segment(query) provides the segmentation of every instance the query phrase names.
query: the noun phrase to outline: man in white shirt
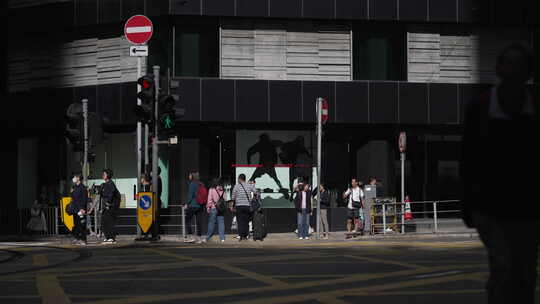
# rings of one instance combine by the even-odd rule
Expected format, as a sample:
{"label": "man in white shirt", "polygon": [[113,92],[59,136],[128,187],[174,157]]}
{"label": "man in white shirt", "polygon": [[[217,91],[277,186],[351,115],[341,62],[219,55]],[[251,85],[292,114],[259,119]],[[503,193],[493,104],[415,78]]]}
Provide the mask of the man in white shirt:
{"label": "man in white shirt", "polygon": [[359,220],[360,214],[360,210],[364,197],[364,193],[360,186],[358,179],[352,177],[351,183],[351,187],[343,194],[343,198],[348,200],[347,208],[347,230],[350,234],[350,232],[355,232],[356,228],[355,223]]}

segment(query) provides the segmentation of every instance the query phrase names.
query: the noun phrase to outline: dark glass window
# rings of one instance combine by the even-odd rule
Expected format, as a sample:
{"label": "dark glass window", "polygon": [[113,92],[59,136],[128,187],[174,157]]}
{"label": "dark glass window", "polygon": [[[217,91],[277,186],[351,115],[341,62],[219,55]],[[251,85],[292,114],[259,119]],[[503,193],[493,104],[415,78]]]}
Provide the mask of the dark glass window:
{"label": "dark glass window", "polygon": [[406,71],[406,40],[406,34],[401,26],[393,25],[374,25],[358,24],[353,27],[353,48],[354,80],[404,80]]}
{"label": "dark glass window", "polygon": [[217,22],[211,22],[202,24],[178,24],[175,28],[175,76],[186,77],[219,77],[219,28]]}

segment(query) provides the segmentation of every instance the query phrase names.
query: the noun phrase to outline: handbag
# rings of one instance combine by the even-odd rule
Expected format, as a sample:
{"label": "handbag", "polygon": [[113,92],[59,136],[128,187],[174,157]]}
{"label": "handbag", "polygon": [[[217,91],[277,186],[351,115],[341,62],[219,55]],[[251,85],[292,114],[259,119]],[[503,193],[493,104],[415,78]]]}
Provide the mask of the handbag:
{"label": "handbag", "polygon": [[253,199],[250,199],[248,194],[243,185],[240,182],[240,184],[243,189],[250,204],[250,212],[253,212],[259,210],[261,207],[261,205],[257,198],[256,199],[255,195]]}
{"label": "handbag", "polygon": [[71,216],[76,214],[77,213],[74,207],[75,207],[72,202],[71,202],[67,204],[65,208],[66,213]]}

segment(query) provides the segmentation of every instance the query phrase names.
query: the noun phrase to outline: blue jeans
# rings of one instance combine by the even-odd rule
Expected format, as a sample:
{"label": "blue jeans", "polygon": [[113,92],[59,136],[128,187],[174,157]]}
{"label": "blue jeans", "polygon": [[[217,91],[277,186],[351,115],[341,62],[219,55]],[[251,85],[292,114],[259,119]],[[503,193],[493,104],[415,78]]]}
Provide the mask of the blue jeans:
{"label": "blue jeans", "polygon": [[210,212],[210,215],[208,224],[207,241],[211,240],[212,236],[213,236],[216,222],[217,219],[220,240],[225,240],[224,216],[218,216],[218,214],[217,209],[213,208]]}
{"label": "blue jeans", "polygon": [[309,236],[309,216],[310,216],[306,209],[302,209],[301,212],[297,213],[298,233],[298,237],[300,237],[305,238]]}

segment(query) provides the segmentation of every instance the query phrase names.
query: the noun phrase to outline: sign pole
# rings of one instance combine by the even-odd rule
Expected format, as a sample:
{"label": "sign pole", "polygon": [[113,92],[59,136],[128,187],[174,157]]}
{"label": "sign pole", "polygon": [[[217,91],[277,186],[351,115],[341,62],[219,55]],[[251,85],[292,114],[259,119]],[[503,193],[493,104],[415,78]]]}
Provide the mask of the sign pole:
{"label": "sign pole", "polygon": [[317,219],[316,223],[317,235],[317,239],[321,238],[320,234],[321,218],[320,219],[321,213],[321,207],[320,203],[321,193],[320,189],[321,179],[321,169],[322,147],[322,112],[323,98],[317,98],[316,107],[317,105],[317,171],[318,185],[319,189],[317,189]]}
{"label": "sign pole", "polygon": [[405,198],[404,200],[405,194],[405,173],[404,175],[405,169],[405,152],[402,152],[401,154],[400,152],[401,158],[401,203],[402,201],[401,208],[401,218],[402,226],[401,233],[404,233],[404,205]]}
{"label": "sign pole", "polygon": [[405,200],[405,163],[406,141],[406,134],[405,132],[401,132],[399,136],[398,145],[399,145],[401,165],[401,234],[405,233],[405,226],[404,224],[405,218],[404,214],[405,210],[404,204]]}
{"label": "sign pole", "polygon": [[[142,123],[137,121],[137,135],[136,133],[137,139],[137,176],[136,174],[137,182],[137,193],[142,192],[141,185],[140,177],[142,170],[142,152],[143,148],[142,143]],[[137,80],[142,76],[142,62],[141,57],[137,57]],[[137,227],[137,237],[141,237],[141,230],[138,224]],[[137,84],[137,93],[141,92],[141,86]],[[137,98],[137,105],[141,106],[142,101]]]}
{"label": "sign pole", "polygon": [[88,124],[88,99],[82,99],[83,117],[83,135],[84,145],[83,154],[84,152],[83,159],[82,171],[83,179],[83,184],[87,185],[88,171],[88,155],[89,147]]}
{"label": "sign pole", "polygon": [[155,193],[155,197],[157,197],[158,177],[158,139],[159,141],[158,134],[158,106],[160,86],[160,66],[153,66],[155,89],[154,115],[154,135],[152,143],[152,176],[153,192]]}

